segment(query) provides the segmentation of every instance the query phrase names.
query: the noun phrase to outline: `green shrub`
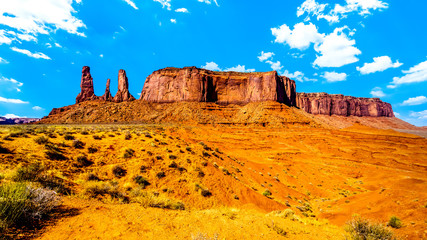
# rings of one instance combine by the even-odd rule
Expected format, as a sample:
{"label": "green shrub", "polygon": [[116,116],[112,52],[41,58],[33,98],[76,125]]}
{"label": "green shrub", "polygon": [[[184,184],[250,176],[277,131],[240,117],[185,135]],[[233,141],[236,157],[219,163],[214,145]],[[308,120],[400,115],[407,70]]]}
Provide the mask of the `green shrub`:
{"label": "green shrub", "polygon": [[212,193],[207,189],[201,189],[201,192],[200,192],[203,197],[208,197],[212,195]]}
{"label": "green shrub", "polygon": [[125,134],[125,140],[130,140],[132,138],[132,134],[128,132]]}
{"label": "green shrub", "polygon": [[169,165],[168,167],[171,168],[178,168],[178,164],[176,162],[172,161]]}
{"label": "green shrub", "polygon": [[88,149],[88,153],[94,153],[98,151],[98,148],[94,146],[89,146]]}
{"label": "green shrub", "polygon": [[119,177],[119,178],[125,176],[127,172],[126,169],[125,170],[122,166],[118,165],[115,165],[112,169],[112,174],[113,172],[114,176]]}
{"label": "green shrub", "polygon": [[49,143],[49,138],[48,138],[44,136],[39,136],[41,137],[38,137],[34,139],[35,143],[40,144],[38,145],[43,145]]}
{"label": "green shrub", "polygon": [[82,154],[82,155],[77,156],[76,159],[76,165],[79,166],[84,167],[89,166],[93,164],[93,162],[88,159],[87,156]]}
{"label": "green shrub", "polygon": [[177,158],[177,156],[175,155],[169,155],[169,159],[174,160],[178,159]]}
{"label": "green shrub", "polygon": [[50,159],[51,160],[66,160],[67,158],[63,155],[62,150],[58,147],[52,144],[46,144],[45,146],[46,150],[45,152],[46,158]]}
{"label": "green shrub", "polygon": [[6,229],[10,226],[17,224],[25,225],[31,223],[35,220],[40,220],[60,204],[60,199],[54,191],[41,188],[33,188],[22,183],[9,183],[0,185],[0,232]]}
{"label": "green shrub", "polygon": [[102,136],[96,135],[94,135],[92,136],[94,140],[102,140]]}
{"label": "green shrub", "polygon": [[396,228],[397,229],[402,227],[402,223],[400,219],[398,217],[394,216],[392,216],[389,221],[388,223],[388,227],[389,226],[393,228]]}
{"label": "green shrub", "polygon": [[14,175],[12,176],[12,180],[17,182],[32,181],[37,181],[37,180],[39,176],[42,172],[44,170],[43,166],[39,163],[34,163],[27,166],[21,166],[16,169]]}
{"label": "green shrub", "polygon": [[133,149],[129,148],[125,149],[125,151],[123,155],[124,158],[130,158],[134,156],[135,151]]}
{"label": "green shrub", "polygon": [[73,135],[69,134],[65,134],[64,137],[65,140],[74,140],[75,138]]}
{"label": "green shrub", "polygon": [[351,221],[347,223],[346,230],[349,233],[352,240],[373,240],[377,239],[384,240],[398,240],[393,234],[393,232],[388,229],[381,224],[373,223],[368,220],[359,217],[355,217]]}
{"label": "green shrub", "polygon": [[156,176],[156,177],[160,179],[165,177],[165,175],[166,177],[165,172],[161,171],[157,173]]}
{"label": "green shrub", "polygon": [[10,153],[10,150],[0,145],[0,154],[5,154]]}
{"label": "green shrub", "polygon": [[150,184],[148,180],[143,177],[139,175],[137,176],[136,176],[132,179],[143,188],[147,188],[145,187],[150,185]]}
{"label": "green shrub", "polygon": [[267,189],[263,192],[264,197],[265,196],[268,197],[272,195],[271,191]]}
{"label": "green shrub", "polygon": [[200,167],[196,167],[195,171],[197,172],[197,176],[200,177],[204,177],[205,175],[205,174]]}
{"label": "green shrub", "polygon": [[77,149],[81,149],[84,148],[85,144],[85,143],[77,139],[78,140],[74,140],[72,144],[73,147]]}

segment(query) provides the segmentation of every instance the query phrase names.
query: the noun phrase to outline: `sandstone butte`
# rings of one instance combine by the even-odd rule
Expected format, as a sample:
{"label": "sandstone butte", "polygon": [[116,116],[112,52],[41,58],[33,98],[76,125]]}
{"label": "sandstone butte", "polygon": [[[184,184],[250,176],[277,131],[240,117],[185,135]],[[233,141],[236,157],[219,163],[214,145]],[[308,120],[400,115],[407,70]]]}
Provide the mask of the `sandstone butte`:
{"label": "sandstone butte", "polygon": [[[393,111],[390,104],[382,101],[378,98],[360,98],[338,94],[316,93],[297,93],[295,81],[283,76],[279,76],[276,71],[247,73],[231,72],[218,72],[192,67],[176,68],[168,67],[154,72],[148,76],[142,90],[140,100],[155,103],[188,102],[213,102],[219,104],[246,104],[252,102],[273,101],[285,104],[292,107],[296,107],[312,114],[348,116],[394,117]],[[99,97],[95,96],[91,74],[89,66],[84,66],[82,71],[81,90],[76,99],[76,103],[97,99],[117,103],[136,100],[128,90],[128,79],[124,70],[119,70],[118,81],[118,91],[113,98],[110,92],[110,80],[108,79],[104,96]]]}

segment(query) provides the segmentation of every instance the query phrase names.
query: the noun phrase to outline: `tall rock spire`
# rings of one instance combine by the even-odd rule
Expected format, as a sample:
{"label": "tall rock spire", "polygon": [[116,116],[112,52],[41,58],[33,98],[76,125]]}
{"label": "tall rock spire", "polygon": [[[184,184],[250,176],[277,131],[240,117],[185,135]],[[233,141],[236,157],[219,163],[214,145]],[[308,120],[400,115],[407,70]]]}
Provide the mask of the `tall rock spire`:
{"label": "tall rock spire", "polygon": [[132,101],[136,99],[130,94],[130,93],[128,89],[128,78],[127,78],[125,70],[121,69],[120,71],[119,69],[118,80],[118,90],[116,94],[113,99],[114,103],[115,102]]}
{"label": "tall rock spire", "polygon": [[110,79],[107,79],[106,89],[104,95],[100,97],[101,100],[108,101],[113,101],[113,96],[111,95],[110,88]]}
{"label": "tall rock spire", "polygon": [[96,98],[95,93],[94,95],[93,79],[91,76],[90,71],[90,67],[86,66],[84,66],[82,70],[81,85],[81,91],[76,98],[76,103],[78,103]]}

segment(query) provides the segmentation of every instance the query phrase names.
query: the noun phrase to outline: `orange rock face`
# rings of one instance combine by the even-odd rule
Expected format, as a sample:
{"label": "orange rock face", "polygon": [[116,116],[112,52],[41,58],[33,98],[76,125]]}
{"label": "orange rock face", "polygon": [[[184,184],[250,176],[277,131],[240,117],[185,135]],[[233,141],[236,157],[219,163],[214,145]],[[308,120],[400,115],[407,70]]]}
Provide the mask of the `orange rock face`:
{"label": "orange rock face", "polygon": [[119,69],[118,80],[118,90],[116,94],[113,99],[114,103],[115,102],[132,101],[136,99],[130,94],[130,93],[128,89],[128,78],[127,78],[125,70],[121,69],[120,71]]}
{"label": "orange rock face", "polygon": [[113,98],[110,91],[110,79],[107,79],[106,89],[104,95],[100,97],[101,100],[108,101],[112,101],[113,99]]}
{"label": "orange rock face", "polygon": [[313,114],[331,115],[352,116],[360,116],[383,117],[394,117],[392,108],[390,104],[382,101],[378,98],[361,98],[346,96],[339,94],[315,93],[297,93],[297,106],[307,112]]}
{"label": "orange rock face", "polygon": [[93,79],[91,76],[90,71],[90,67],[86,66],[84,66],[82,70],[81,85],[81,91],[76,98],[76,103],[83,102],[83,101],[92,100],[96,98],[95,94],[94,93],[93,83]]}
{"label": "orange rock face", "polygon": [[276,101],[293,107],[296,103],[295,82],[285,77],[278,76],[276,71],[260,73],[215,72],[194,67],[187,67],[183,68],[166,68],[153,72],[146,80],[141,95],[141,99],[150,102],[178,102],[182,101],[197,102],[215,102],[221,104],[238,104],[261,101]]}

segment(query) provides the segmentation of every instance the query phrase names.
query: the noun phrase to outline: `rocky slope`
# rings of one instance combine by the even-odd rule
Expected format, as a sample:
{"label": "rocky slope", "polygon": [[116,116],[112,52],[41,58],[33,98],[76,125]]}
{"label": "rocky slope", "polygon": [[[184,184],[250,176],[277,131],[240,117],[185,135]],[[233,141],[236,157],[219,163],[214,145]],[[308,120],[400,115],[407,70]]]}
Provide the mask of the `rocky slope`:
{"label": "rocky slope", "polygon": [[296,95],[295,88],[295,82],[286,77],[279,76],[276,71],[259,73],[216,72],[194,67],[186,67],[184,68],[166,68],[153,72],[146,80],[141,95],[140,99],[145,101],[162,103],[167,102],[178,102],[182,101],[197,102],[215,102],[221,104],[242,104],[259,101],[276,101],[291,106],[295,106],[295,99]]}
{"label": "rocky slope", "polygon": [[391,106],[389,103],[383,102],[378,98],[361,98],[346,96],[339,94],[315,93],[297,93],[297,102],[296,106],[311,114],[333,115],[348,116],[352,116],[389,117],[394,117],[393,111]]}

